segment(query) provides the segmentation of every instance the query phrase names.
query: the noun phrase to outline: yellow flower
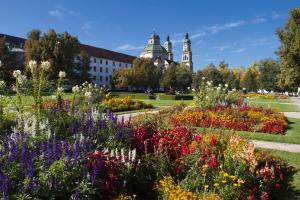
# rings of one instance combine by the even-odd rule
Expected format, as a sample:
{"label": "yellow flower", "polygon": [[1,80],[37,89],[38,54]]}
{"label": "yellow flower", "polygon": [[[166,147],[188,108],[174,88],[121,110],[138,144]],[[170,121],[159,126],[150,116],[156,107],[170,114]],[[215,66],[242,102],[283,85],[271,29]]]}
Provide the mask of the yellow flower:
{"label": "yellow flower", "polygon": [[204,187],[206,190],[209,186],[210,185],[205,185]]}
{"label": "yellow flower", "polygon": [[234,176],[230,176],[231,179],[234,180],[237,178]]}
{"label": "yellow flower", "polygon": [[229,174],[225,172],[223,175],[225,177],[229,176],[227,175]]}
{"label": "yellow flower", "polygon": [[227,181],[226,180],[222,180],[222,183],[227,183]]}
{"label": "yellow flower", "polygon": [[214,183],[214,186],[217,187],[220,185],[218,183]]}

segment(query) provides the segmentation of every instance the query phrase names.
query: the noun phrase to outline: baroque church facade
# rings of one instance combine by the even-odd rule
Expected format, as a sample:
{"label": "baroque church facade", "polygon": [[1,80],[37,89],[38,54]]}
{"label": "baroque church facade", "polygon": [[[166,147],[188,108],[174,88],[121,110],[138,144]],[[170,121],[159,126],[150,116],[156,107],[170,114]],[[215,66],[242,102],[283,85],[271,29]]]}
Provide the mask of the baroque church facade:
{"label": "baroque church facade", "polygon": [[[168,35],[163,47],[160,43],[160,37],[154,32],[148,39],[148,43],[146,47],[144,48],[140,54],[141,59],[142,58],[151,58],[156,66],[158,66],[163,70],[169,67],[171,63],[176,62],[173,60],[172,43],[169,36]],[[181,59],[181,63],[184,63],[192,72],[193,70],[192,52],[191,49],[191,41],[189,38],[189,36],[187,32],[183,41],[183,49]]]}

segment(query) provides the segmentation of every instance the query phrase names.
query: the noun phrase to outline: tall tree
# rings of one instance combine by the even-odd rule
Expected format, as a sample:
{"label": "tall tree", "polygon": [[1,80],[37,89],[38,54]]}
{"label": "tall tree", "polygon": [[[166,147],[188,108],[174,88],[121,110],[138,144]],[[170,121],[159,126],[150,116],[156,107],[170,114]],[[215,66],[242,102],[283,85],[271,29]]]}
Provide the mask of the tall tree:
{"label": "tall tree", "polygon": [[214,86],[216,86],[223,83],[222,77],[219,70],[211,63],[212,64],[210,64],[206,67],[203,69],[202,70],[203,76],[204,76],[206,81],[212,81]]}
{"label": "tall tree", "polygon": [[258,80],[259,74],[258,69],[258,65],[255,60],[249,67],[247,71],[245,73],[242,79],[241,80],[241,85],[244,89],[245,87],[247,91],[257,91],[259,87]]}
{"label": "tall tree", "polygon": [[277,53],[279,57],[281,66],[279,80],[279,84],[282,89],[291,90],[289,91],[296,90],[296,88],[300,86],[300,8],[295,8],[290,10],[289,19],[285,23],[284,27],[277,30],[277,34],[281,43],[281,45]]}
{"label": "tall tree", "polygon": [[177,65],[174,63],[173,63],[165,70],[162,81],[162,86],[166,89],[171,93],[175,93],[176,88],[177,84],[176,75]]}
{"label": "tall tree", "polygon": [[219,64],[218,69],[220,73],[221,77],[221,81],[220,79],[221,84],[229,84],[231,76],[230,77],[231,73],[231,72],[229,68],[227,63],[224,62],[226,61],[221,61]]}
{"label": "tall tree", "polygon": [[177,90],[184,91],[186,91],[188,87],[190,87],[192,83],[192,73],[189,68],[184,64],[180,64],[182,65],[177,65],[176,74]]}
{"label": "tall tree", "polygon": [[274,91],[278,90],[278,78],[280,71],[280,66],[278,62],[272,59],[264,59],[259,62],[259,87],[268,91]]}
{"label": "tall tree", "polygon": [[80,53],[80,55],[78,57],[78,62],[76,64],[76,74],[77,84],[81,84],[85,82],[91,82],[91,78],[90,69],[91,69],[90,64],[90,57],[86,51],[84,50],[83,49]]}
{"label": "tall tree", "polygon": [[42,61],[41,60],[41,47],[40,42],[41,32],[38,30],[35,29],[33,30],[27,34],[27,39],[24,46],[25,54],[25,67],[27,70],[28,72],[28,64],[30,60],[35,60],[38,62]]}
{"label": "tall tree", "polygon": [[0,38],[0,59],[1,63],[0,70],[0,80],[4,80],[9,86],[13,81],[12,74],[15,69],[15,67],[16,61],[14,56],[10,51],[6,45],[6,41],[4,37],[2,38]]}

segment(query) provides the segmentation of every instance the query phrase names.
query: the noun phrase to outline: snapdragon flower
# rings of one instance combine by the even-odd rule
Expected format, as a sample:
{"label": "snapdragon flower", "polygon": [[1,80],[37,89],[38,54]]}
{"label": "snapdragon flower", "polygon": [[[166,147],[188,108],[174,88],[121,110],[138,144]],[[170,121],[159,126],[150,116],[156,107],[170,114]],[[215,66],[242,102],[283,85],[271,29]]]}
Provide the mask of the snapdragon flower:
{"label": "snapdragon flower", "polygon": [[61,78],[61,79],[66,77],[66,73],[64,71],[60,71],[59,74],[59,78]]}
{"label": "snapdragon flower", "polygon": [[37,66],[37,62],[34,60],[30,60],[28,65],[31,71],[33,71]]}
{"label": "snapdragon flower", "polygon": [[85,93],[85,97],[90,98],[92,94],[92,93],[88,91],[86,92]]}
{"label": "snapdragon flower", "polygon": [[41,68],[45,70],[45,71],[49,70],[49,69],[51,65],[49,61],[43,61],[41,64]]}
{"label": "snapdragon flower", "polygon": [[72,87],[72,92],[75,93],[76,93],[80,91],[80,89],[78,85]]}
{"label": "snapdragon flower", "polygon": [[16,70],[14,71],[13,72],[13,77],[16,78],[21,75],[21,71],[20,70]]}
{"label": "snapdragon flower", "polygon": [[61,93],[65,90],[61,87],[58,87],[57,90],[60,94]]}
{"label": "snapdragon flower", "polygon": [[0,81],[0,89],[4,89],[6,85],[6,83],[4,81]]}

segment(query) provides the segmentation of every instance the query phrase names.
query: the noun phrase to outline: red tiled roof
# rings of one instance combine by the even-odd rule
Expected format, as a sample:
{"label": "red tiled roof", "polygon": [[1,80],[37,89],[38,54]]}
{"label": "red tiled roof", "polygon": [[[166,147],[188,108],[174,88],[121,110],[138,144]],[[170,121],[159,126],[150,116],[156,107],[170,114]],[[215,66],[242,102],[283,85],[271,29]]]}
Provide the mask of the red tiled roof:
{"label": "red tiled roof", "polygon": [[[135,58],[136,60],[136,57],[121,53],[116,52],[101,48],[99,48],[83,44],[80,44],[80,48],[81,50],[85,50],[89,55],[90,56],[108,59],[122,62],[127,63],[132,63]],[[2,34],[0,32],[0,37],[5,37],[7,42],[11,43],[15,45],[20,45],[20,43],[23,43],[23,47],[26,40],[26,39],[18,37]]]}
{"label": "red tiled roof", "polygon": [[89,55],[90,56],[102,58],[118,61],[126,63],[132,63],[135,58],[136,60],[136,57],[125,54],[112,51],[106,49],[100,48],[95,47],[83,44],[80,44],[80,48],[81,50],[85,50]]}

